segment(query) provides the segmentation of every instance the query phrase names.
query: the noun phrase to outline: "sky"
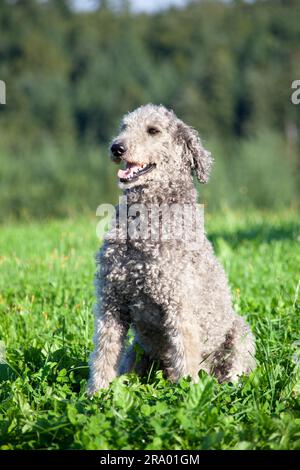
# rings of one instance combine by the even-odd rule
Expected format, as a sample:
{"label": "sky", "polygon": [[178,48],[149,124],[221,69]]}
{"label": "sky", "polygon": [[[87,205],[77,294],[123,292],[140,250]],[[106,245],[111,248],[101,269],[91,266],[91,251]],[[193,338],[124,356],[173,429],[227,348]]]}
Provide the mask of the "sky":
{"label": "sky", "polygon": [[[187,0],[131,0],[131,4],[134,11],[142,12],[152,12],[172,5],[177,6],[182,6]],[[73,3],[76,9],[81,10],[92,10],[98,2],[95,0],[73,0]]]}

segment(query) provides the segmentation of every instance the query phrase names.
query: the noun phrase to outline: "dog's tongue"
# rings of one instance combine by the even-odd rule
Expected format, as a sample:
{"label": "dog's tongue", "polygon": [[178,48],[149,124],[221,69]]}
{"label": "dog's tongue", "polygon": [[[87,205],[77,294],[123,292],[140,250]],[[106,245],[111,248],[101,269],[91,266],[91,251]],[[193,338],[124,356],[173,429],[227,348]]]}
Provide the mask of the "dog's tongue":
{"label": "dog's tongue", "polygon": [[124,179],[128,177],[130,174],[130,170],[128,169],[124,169],[126,170],[119,169],[117,174],[120,179]]}
{"label": "dog's tongue", "polygon": [[120,169],[118,171],[118,177],[121,179],[125,179],[132,175],[137,171],[139,170],[139,168],[143,165],[141,165],[134,163],[127,162],[126,164],[126,168],[124,170]]}

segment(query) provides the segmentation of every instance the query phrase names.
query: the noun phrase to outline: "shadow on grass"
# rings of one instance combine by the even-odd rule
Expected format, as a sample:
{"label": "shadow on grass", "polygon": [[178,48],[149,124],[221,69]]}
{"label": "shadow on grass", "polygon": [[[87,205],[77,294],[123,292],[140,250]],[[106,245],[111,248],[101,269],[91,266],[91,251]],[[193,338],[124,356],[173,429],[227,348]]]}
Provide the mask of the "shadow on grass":
{"label": "shadow on grass", "polygon": [[208,238],[212,241],[213,245],[220,238],[224,239],[233,249],[244,242],[253,241],[260,243],[270,243],[274,241],[291,240],[300,240],[300,224],[293,222],[286,222],[276,225],[272,225],[269,223],[265,223],[256,223],[251,226],[244,229],[239,229],[235,231],[213,231],[208,233]]}
{"label": "shadow on grass", "polygon": [[36,382],[45,381],[51,386],[55,382],[63,384],[67,382],[74,392],[80,391],[80,385],[82,380],[87,380],[88,376],[88,366],[87,357],[84,357],[80,348],[72,350],[68,348],[60,348],[53,352],[47,354],[40,348],[30,346],[21,350],[14,350],[10,351],[10,361],[15,367],[15,369],[8,364],[0,364],[0,383],[7,380],[13,380],[18,376],[22,376],[24,369]]}

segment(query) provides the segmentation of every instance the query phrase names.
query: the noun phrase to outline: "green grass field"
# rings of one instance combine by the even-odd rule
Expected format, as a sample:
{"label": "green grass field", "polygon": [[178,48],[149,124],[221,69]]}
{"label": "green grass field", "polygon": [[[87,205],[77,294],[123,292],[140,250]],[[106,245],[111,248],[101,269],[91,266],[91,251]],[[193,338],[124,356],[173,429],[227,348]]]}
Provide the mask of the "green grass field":
{"label": "green grass field", "polygon": [[207,232],[229,276],[236,310],[247,318],[256,335],[258,368],[249,378],[243,378],[239,384],[219,384],[202,372],[197,386],[184,379],[177,385],[169,384],[154,367],[147,377],[125,376],[115,380],[109,389],[100,392],[91,400],[85,394],[88,355],[92,347],[93,320],[92,316],[94,257],[98,244],[95,232],[98,220],[82,219],[43,223],[11,224],[0,229],[0,449],[300,449],[300,231],[299,214],[291,212],[274,215],[253,212],[249,214],[229,213],[205,217]]}

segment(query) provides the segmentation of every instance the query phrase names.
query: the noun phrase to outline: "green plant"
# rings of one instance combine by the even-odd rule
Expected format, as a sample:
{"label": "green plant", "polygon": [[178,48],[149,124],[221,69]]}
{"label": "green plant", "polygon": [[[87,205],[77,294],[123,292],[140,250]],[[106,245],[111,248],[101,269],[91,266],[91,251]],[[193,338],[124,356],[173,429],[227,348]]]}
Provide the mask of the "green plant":
{"label": "green plant", "polygon": [[274,215],[257,211],[238,213],[225,210],[220,216],[206,213],[206,227],[217,252],[229,276],[236,311],[246,316],[254,331],[257,342],[257,370],[238,384],[220,384],[201,371],[198,385],[184,379],[177,384],[170,384],[155,367],[142,380],[133,374],[116,379],[107,390],[100,391],[92,400],[86,396],[87,362],[92,345],[93,319],[92,315],[94,262],[93,255],[99,245],[95,233],[97,221],[85,218],[29,224],[10,224],[0,230],[0,449],[296,449],[300,448],[299,324],[300,296],[299,281],[300,246],[299,214],[291,212]]}

